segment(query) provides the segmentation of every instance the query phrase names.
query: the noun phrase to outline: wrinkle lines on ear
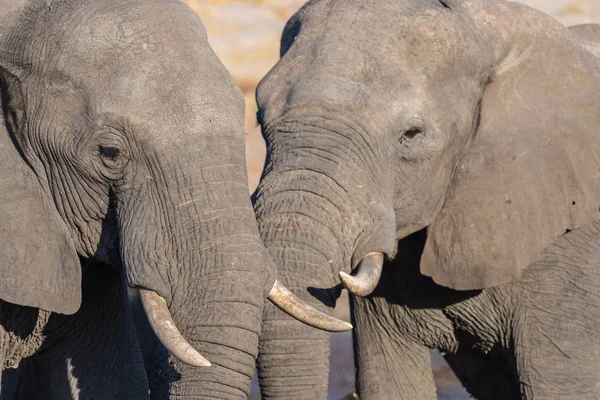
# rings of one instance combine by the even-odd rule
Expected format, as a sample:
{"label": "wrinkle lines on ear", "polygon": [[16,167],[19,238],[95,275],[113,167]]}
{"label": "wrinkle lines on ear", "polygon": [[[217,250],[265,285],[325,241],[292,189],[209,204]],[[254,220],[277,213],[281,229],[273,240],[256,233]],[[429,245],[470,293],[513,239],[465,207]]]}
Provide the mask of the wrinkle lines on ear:
{"label": "wrinkle lines on ear", "polygon": [[69,314],[76,312],[81,303],[81,268],[75,248],[67,227],[60,217],[48,192],[41,187],[40,182],[18,152],[5,129],[0,129],[0,146],[3,156],[0,162],[0,218],[3,222],[0,237],[4,245],[0,247],[0,259],[4,261],[0,267],[0,274],[4,277],[0,282],[0,291],[3,300],[16,304],[40,308],[50,311]]}
{"label": "wrinkle lines on ear", "polygon": [[[555,43],[540,44],[540,48],[553,47],[550,52],[533,51],[531,45],[518,55],[510,53],[499,67],[502,71],[495,74],[484,90],[480,122],[469,152],[465,154],[453,184],[452,193],[441,212],[433,223],[423,259],[422,271],[440,284],[459,290],[480,289],[498,285],[519,277],[523,269],[538,258],[543,250],[567,229],[577,228],[597,217],[600,200],[600,188],[594,177],[599,168],[600,142],[596,136],[600,123],[586,114],[600,106],[600,90],[597,73],[582,63],[575,46],[568,47],[569,42],[559,40]],[[544,208],[540,208],[540,199],[544,199]],[[562,58],[570,54],[568,63]]]}

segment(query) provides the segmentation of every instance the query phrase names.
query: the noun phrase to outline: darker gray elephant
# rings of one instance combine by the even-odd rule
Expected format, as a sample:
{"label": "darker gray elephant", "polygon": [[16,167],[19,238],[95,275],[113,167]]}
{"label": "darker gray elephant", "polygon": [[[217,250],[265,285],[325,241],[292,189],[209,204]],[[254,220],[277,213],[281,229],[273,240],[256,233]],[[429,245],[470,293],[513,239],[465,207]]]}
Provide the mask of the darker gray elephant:
{"label": "darker gray elephant", "polygon": [[[0,276],[0,363],[3,368],[1,398],[33,398],[136,399],[148,397],[148,384],[127,305],[126,286],[141,288],[143,306],[159,339],[177,359],[149,379],[168,377],[167,389],[174,398],[204,397],[241,400],[248,393],[256,356],[264,301],[267,296],[284,308],[292,307],[303,320],[310,320],[314,312],[295,301],[275,279],[276,269],[261,241],[247,190],[243,135],[244,101],[240,90],[210,48],[201,22],[187,6],[176,0],[141,1],[135,0],[9,0],[0,2],[0,89],[3,115],[0,126],[1,167],[0,172]],[[330,317],[317,315],[317,325],[332,328]]]}
{"label": "darker gray elephant", "polygon": [[[600,211],[600,73],[595,55],[598,27],[574,28],[572,32],[546,15],[522,5],[505,1],[455,0],[401,1],[315,0],[306,4],[286,25],[281,44],[281,60],[261,82],[257,91],[258,113],[268,150],[264,173],[254,199],[262,239],[277,263],[279,280],[325,311],[334,306],[342,284],[355,294],[352,299],[358,388],[363,399],[435,399],[428,349],[439,348],[468,390],[479,399],[539,398],[544,399],[597,398],[600,381]],[[327,391],[329,336],[292,322],[273,307],[266,307],[258,361],[263,398],[325,399]]]}

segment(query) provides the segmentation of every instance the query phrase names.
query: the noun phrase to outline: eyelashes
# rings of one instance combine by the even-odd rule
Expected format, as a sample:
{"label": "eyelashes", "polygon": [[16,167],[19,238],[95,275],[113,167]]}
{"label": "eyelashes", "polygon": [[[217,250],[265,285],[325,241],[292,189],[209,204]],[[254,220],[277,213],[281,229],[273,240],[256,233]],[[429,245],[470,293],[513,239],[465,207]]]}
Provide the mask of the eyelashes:
{"label": "eyelashes", "polygon": [[418,128],[412,128],[408,130],[403,134],[403,137],[409,140],[411,140],[423,133],[422,129]]}
{"label": "eyelashes", "polygon": [[125,152],[120,148],[115,146],[109,145],[98,145],[98,155],[103,165],[111,171],[111,174],[117,172],[121,172],[127,164],[128,160],[125,156]]}
{"label": "eyelashes", "polygon": [[401,143],[404,143],[408,141],[411,141],[423,134],[423,129],[414,127],[416,128],[411,128],[407,130],[401,135],[400,140]]}

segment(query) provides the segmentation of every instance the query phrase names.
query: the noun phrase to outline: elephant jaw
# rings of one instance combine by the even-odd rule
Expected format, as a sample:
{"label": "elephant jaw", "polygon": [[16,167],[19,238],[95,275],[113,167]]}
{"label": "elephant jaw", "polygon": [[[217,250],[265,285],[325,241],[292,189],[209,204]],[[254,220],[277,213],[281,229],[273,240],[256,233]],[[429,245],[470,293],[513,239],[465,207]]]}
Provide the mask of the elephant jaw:
{"label": "elephant jaw", "polygon": [[[152,290],[141,289],[140,294],[142,305],[152,329],[165,348],[175,357],[188,365],[200,367],[207,367],[212,364],[188,343],[176,326],[173,320],[165,299]],[[315,309],[302,301],[283,285],[277,279],[267,298],[275,305],[283,311],[302,322],[318,329],[334,332],[340,332],[352,329],[352,325],[323,313]]]}

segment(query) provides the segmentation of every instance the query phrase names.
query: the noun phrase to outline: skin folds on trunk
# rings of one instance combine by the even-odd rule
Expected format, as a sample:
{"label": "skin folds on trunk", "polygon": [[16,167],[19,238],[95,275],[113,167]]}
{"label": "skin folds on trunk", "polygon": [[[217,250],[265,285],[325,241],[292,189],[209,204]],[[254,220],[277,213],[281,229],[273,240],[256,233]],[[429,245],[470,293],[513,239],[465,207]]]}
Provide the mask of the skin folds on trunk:
{"label": "skin folds on trunk", "polygon": [[[150,379],[161,380],[166,373],[170,380],[170,387],[152,382],[151,387],[163,387],[171,393],[153,393],[153,397],[194,398],[245,399],[250,389],[265,297],[275,281],[274,267],[260,239],[252,207],[248,198],[244,162],[242,141],[225,144],[225,138],[216,136],[202,141],[203,153],[214,155],[202,157],[191,154],[198,146],[187,145],[190,150],[173,147],[164,150],[178,153],[178,157],[156,156],[156,162],[151,162],[153,179],[147,179],[141,186],[129,188],[122,202],[124,207],[118,209],[122,232],[122,251],[130,285],[152,290],[165,299],[175,325],[188,343],[211,363],[211,367],[193,367],[173,358],[170,365],[161,365]],[[149,203],[132,208],[128,202],[151,198]],[[148,242],[148,232],[156,232],[152,242]],[[180,160],[174,163],[158,162],[163,159]]]}
{"label": "skin folds on trunk", "polygon": [[[278,279],[299,297],[320,310],[331,313],[341,287],[339,271],[349,272],[366,254],[380,252],[389,255],[395,251],[392,201],[377,194],[387,192],[379,189],[385,182],[385,175],[370,175],[372,165],[386,160],[385,152],[374,143],[363,148],[351,139],[350,133],[363,132],[364,128],[347,118],[298,108],[287,113],[285,119],[270,127],[263,127],[269,151],[265,171],[255,197],[255,210],[262,239],[277,267]],[[326,399],[329,369],[329,335],[303,326],[287,317],[275,307],[267,305],[265,310],[257,364],[263,399]],[[323,145],[314,146],[315,140]]]}
{"label": "skin folds on trunk", "polygon": [[[299,297],[318,309],[330,315],[338,293],[333,272],[342,257],[338,244],[338,238],[326,227],[307,215],[314,215],[300,208],[328,207],[322,198],[310,192],[290,191],[257,199],[256,206],[262,238],[279,268],[278,279]],[[263,399],[326,399],[329,369],[329,334],[312,328],[295,321],[271,304],[267,304],[263,316],[263,328],[259,349],[258,368]],[[282,202],[297,210],[296,214],[276,210]]]}
{"label": "skin folds on trunk", "polygon": [[173,359],[173,364],[184,379],[172,384],[170,392],[174,398],[199,395],[223,399],[244,399],[249,391],[260,329],[266,282],[270,281],[266,268],[270,261],[256,232],[251,233],[255,226],[251,213],[245,218],[230,209],[230,216],[223,215],[212,220],[221,232],[212,239],[199,241],[190,249],[197,248],[179,260],[180,268],[188,270],[183,281],[177,283],[169,309],[176,325],[190,344],[211,363],[211,367],[194,367]]}
{"label": "skin folds on trunk", "polygon": [[[261,338],[259,349],[258,367],[263,399],[326,399],[329,369],[329,334],[312,328],[292,319],[272,304],[267,304],[265,308]],[[318,288],[331,286],[330,283],[320,281],[314,277],[299,275],[291,271],[279,271],[278,279],[298,296],[316,308],[330,314],[334,305],[331,295],[327,296],[329,308],[313,297],[300,282],[308,282],[308,286]],[[282,248],[271,247],[272,253],[279,253],[281,258],[274,257],[277,263],[284,263],[292,268],[303,270],[314,266],[309,260],[317,255],[310,250],[295,252],[294,258],[284,258],[286,251]],[[323,272],[320,276],[330,276],[330,274]],[[325,264],[324,268],[329,270],[329,266]]]}

